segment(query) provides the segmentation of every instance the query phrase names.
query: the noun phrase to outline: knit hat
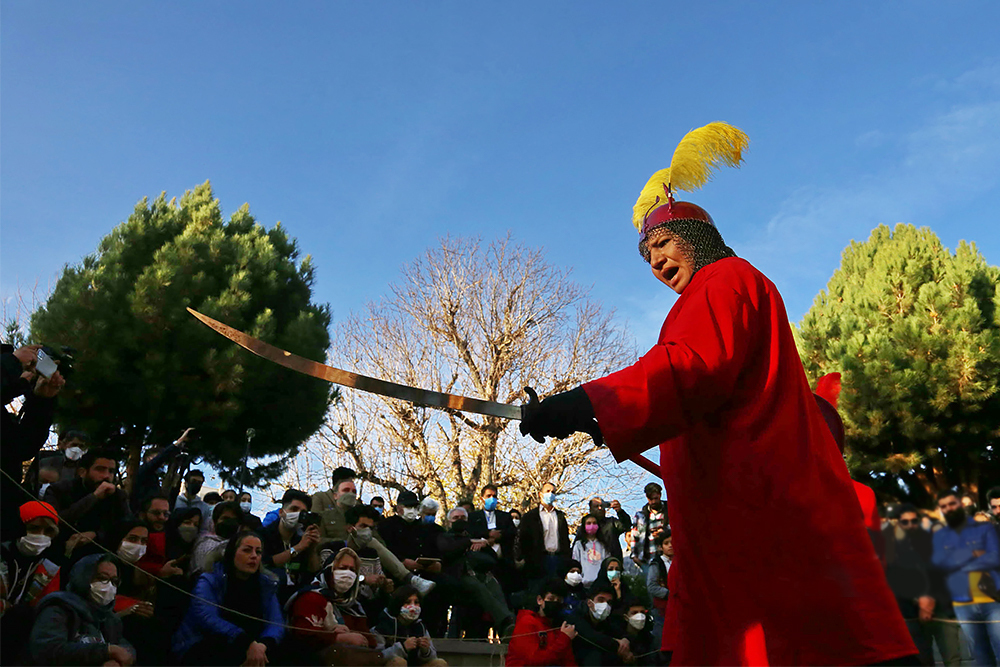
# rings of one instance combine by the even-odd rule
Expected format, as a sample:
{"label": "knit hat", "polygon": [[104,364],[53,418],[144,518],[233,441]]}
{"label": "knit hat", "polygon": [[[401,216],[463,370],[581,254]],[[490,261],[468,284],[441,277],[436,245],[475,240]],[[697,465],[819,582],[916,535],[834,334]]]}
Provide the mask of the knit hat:
{"label": "knit hat", "polygon": [[50,504],[40,501],[30,501],[20,506],[19,511],[22,522],[26,524],[31,521],[37,518],[42,517],[50,518],[58,524],[59,520],[57,512]]}

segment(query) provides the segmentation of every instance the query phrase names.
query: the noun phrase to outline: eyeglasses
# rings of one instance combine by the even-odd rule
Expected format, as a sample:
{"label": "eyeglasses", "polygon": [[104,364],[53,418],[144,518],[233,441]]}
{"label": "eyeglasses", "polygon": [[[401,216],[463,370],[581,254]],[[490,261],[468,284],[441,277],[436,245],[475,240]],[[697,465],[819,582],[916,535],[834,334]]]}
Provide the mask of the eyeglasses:
{"label": "eyeglasses", "polygon": [[909,520],[901,520],[903,519],[899,520],[899,526],[919,525],[920,523],[921,522],[917,519]]}
{"label": "eyeglasses", "polygon": [[106,575],[100,574],[95,577],[95,581],[99,582],[104,583],[110,582],[113,586],[118,587],[120,583],[120,579],[117,577],[110,577]]}

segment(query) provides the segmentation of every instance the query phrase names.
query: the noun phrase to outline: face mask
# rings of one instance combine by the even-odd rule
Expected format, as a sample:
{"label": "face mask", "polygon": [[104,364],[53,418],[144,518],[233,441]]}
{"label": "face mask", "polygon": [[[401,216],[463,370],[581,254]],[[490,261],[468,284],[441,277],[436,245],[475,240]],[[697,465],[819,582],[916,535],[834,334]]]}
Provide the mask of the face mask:
{"label": "face mask", "polygon": [[238,526],[237,522],[229,521],[223,521],[215,525],[215,531],[216,535],[225,539],[229,539],[236,533]]}
{"label": "face mask", "polygon": [[381,516],[382,513],[383,515],[384,507],[380,506],[373,506],[373,507],[377,513],[378,512]]}
{"label": "face mask", "polygon": [[419,616],[422,608],[418,605],[406,605],[401,608],[400,613],[400,617],[408,621],[415,621]]}
{"label": "face mask", "polygon": [[613,582],[619,580],[621,572],[617,570],[608,570],[607,575],[608,579]]}
{"label": "face mask", "polygon": [[583,580],[583,574],[576,572],[568,572],[565,578],[565,581],[568,585],[573,586],[577,586],[581,584]]}
{"label": "face mask", "polygon": [[251,508],[251,502],[241,502],[240,505],[242,511],[248,513],[250,512]]}
{"label": "face mask", "polygon": [[373,539],[372,530],[370,527],[356,529],[354,534],[355,540],[358,544],[363,546],[368,544]]}
{"label": "face mask", "polygon": [[489,511],[493,511],[497,508],[498,502],[497,497],[491,497],[484,500],[484,506],[485,510]]}
{"label": "face mask", "polygon": [[513,519],[513,523],[515,527],[519,527],[521,520],[519,519]]}
{"label": "face mask", "polygon": [[297,512],[286,512],[280,521],[288,528],[295,527],[298,522],[300,512],[296,511]]}
{"label": "face mask", "polygon": [[592,615],[595,620],[600,621],[608,617],[610,611],[610,607],[609,603],[603,602],[595,603],[591,612]]}
{"label": "face mask", "polygon": [[338,497],[337,502],[341,505],[345,507],[354,507],[357,503],[357,492],[345,492]]}
{"label": "face mask", "polygon": [[111,582],[92,582],[90,586],[90,598],[95,604],[101,607],[107,606],[113,602],[115,598],[117,589]]}
{"label": "face mask", "polygon": [[357,578],[356,573],[349,570],[336,570],[333,572],[334,588],[337,592],[342,593],[347,592],[353,585]]}
{"label": "face mask", "polygon": [[194,541],[198,534],[199,530],[197,527],[189,525],[183,525],[178,527],[178,533],[181,539],[186,543],[190,543]]}
{"label": "face mask", "polygon": [[201,489],[203,485],[203,482],[188,482],[186,487],[188,494],[194,495],[198,494]]}
{"label": "face mask", "polygon": [[20,538],[18,544],[18,548],[24,555],[35,556],[46,550],[51,544],[51,538],[41,534],[28,534]]}
{"label": "face mask", "polygon": [[556,498],[556,494],[553,492],[547,492],[542,494],[542,500],[544,504],[549,505],[554,505]]}
{"label": "face mask", "polygon": [[599,527],[595,524],[587,524],[585,527],[586,534],[593,536],[598,532]]}
{"label": "face mask", "polygon": [[407,507],[403,509],[402,516],[405,521],[409,522],[413,522],[418,518],[419,514],[417,508],[413,507]]}
{"label": "face mask", "polygon": [[553,619],[558,617],[561,613],[564,606],[562,602],[554,600],[547,600],[543,602],[543,615],[548,618]]}
{"label": "face mask", "polygon": [[80,459],[84,453],[83,449],[77,446],[73,446],[68,448],[64,451],[64,454],[67,459],[72,461],[76,461]]}
{"label": "face mask", "polygon": [[435,521],[435,515],[423,515],[422,520],[424,523],[428,523],[428,524],[436,522]]}
{"label": "face mask", "polygon": [[637,613],[629,617],[628,621],[631,626],[636,629],[639,630],[643,629],[646,623],[646,615],[642,613]]}
{"label": "face mask", "polygon": [[130,542],[122,542],[117,553],[120,558],[126,562],[133,563],[141,559],[147,549],[147,546]]}
{"label": "face mask", "polygon": [[452,521],[452,528],[453,532],[460,533],[466,531],[467,521],[468,520],[463,519]]}

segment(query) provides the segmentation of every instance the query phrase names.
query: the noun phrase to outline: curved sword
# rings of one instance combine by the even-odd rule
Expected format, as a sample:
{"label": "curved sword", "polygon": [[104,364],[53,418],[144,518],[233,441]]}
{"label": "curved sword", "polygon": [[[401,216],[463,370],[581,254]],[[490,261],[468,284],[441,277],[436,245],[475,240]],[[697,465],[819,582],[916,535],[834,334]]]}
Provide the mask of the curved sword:
{"label": "curved sword", "polygon": [[187,307],[189,313],[218,333],[258,356],[300,373],[336,384],[430,407],[452,409],[503,418],[521,420],[523,407],[407,386],[339,369],[304,358],[271,345]]}

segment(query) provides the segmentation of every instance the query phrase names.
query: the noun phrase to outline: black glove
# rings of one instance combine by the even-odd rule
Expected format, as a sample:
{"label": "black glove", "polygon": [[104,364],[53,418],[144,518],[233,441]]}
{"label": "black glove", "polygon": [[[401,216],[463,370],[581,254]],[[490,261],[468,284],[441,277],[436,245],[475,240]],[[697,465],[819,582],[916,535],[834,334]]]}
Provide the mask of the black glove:
{"label": "black glove", "polygon": [[529,435],[541,444],[547,436],[563,439],[575,432],[585,432],[591,435],[595,443],[600,446],[604,444],[604,439],[597,422],[592,405],[586,393],[582,387],[550,396],[540,402],[535,391],[530,386],[524,389],[529,396],[529,402],[524,406],[520,429],[521,435]]}

